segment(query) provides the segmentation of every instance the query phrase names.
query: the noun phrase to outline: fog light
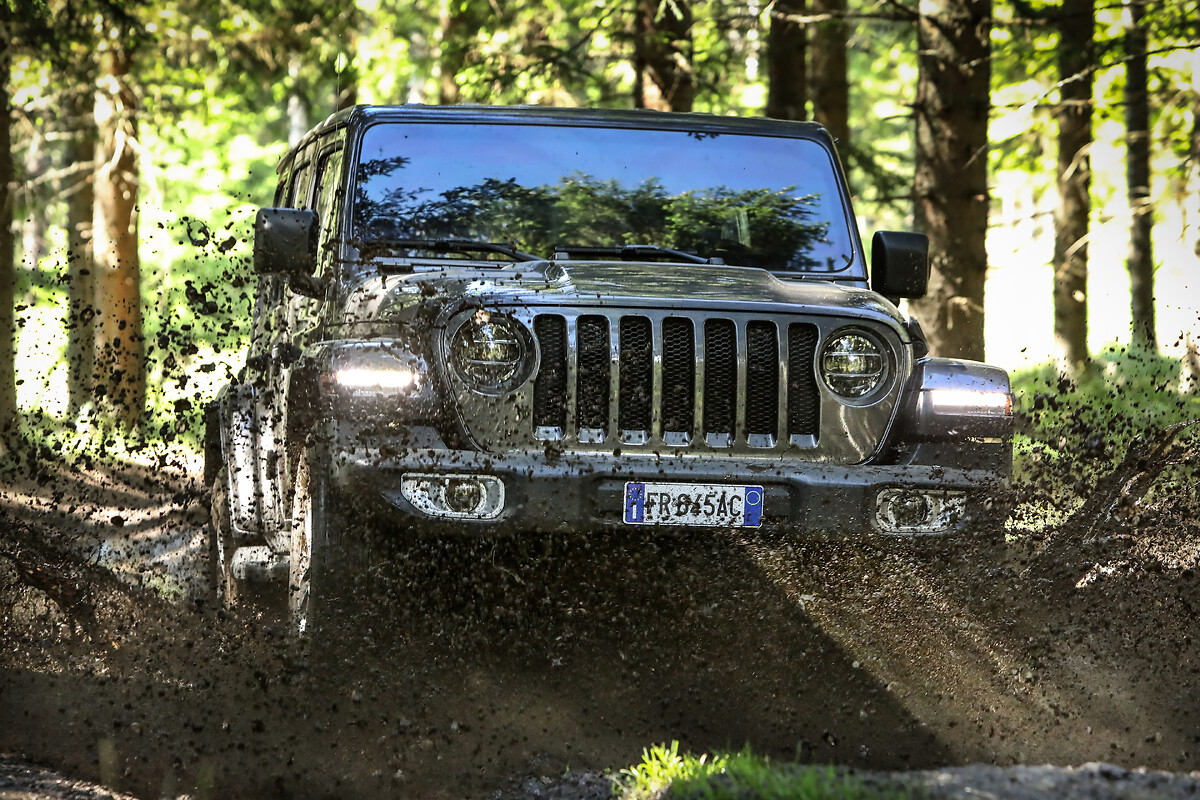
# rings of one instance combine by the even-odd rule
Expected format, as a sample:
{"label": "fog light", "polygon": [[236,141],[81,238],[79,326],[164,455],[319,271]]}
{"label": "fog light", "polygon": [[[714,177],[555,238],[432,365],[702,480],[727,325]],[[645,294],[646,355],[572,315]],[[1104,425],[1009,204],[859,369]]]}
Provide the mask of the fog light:
{"label": "fog light", "polygon": [[505,499],[504,484],[499,478],[489,475],[444,475],[411,473],[403,476],[401,483],[401,496],[418,511],[432,517],[484,520],[496,518],[503,509]]}
{"label": "fog light", "polygon": [[890,509],[892,519],[898,527],[911,527],[925,525],[930,520],[931,504],[928,497],[920,493],[914,492],[906,492],[898,496],[891,502]]}
{"label": "fog light", "polygon": [[446,481],[444,495],[447,508],[457,513],[470,514],[477,512],[486,495],[483,486],[475,479],[451,479]]}
{"label": "fog light", "polygon": [[875,518],[876,526],[881,532],[900,534],[929,534],[946,532],[958,522],[965,508],[966,496],[964,492],[907,488],[888,488],[880,491],[877,497]]}

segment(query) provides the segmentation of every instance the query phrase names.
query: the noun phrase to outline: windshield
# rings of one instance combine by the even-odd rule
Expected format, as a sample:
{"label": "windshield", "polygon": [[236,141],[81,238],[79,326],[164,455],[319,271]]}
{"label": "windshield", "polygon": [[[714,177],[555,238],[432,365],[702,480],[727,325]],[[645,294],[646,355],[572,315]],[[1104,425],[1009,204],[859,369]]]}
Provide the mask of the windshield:
{"label": "windshield", "polygon": [[799,139],[676,131],[553,126],[395,123],[375,125],[365,130],[353,197],[353,240],[377,252],[392,243],[396,256],[410,251],[413,239],[463,239],[510,244],[522,250],[547,256],[557,249],[580,253],[579,248],[650,245],[777,271],[838,272],[853,261],[853,240],[829,153],[816,142]]}

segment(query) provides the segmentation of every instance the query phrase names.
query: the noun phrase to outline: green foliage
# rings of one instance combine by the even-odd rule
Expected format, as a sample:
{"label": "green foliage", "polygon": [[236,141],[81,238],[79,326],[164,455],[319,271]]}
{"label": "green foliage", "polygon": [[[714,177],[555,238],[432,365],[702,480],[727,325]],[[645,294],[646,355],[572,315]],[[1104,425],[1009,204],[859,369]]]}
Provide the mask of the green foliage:
{"label": "green foliage", "polygon": [[[916,85],[915,26],[905,21],[868,20],[854,24],[848,44],[848,77],[851,89],[850,104],[852,139],[848,147],[843,142],[838,145],[847,166],[848,178],[855,200],[855,210],[863,230],[906,228],[911,225],[912,157],[914,148],[913,95],[907,88]],[[874,5],[860,4],[850,0],[847,7],[850,13],[875,10]]]}
{"label": "green foliage", "polygon": [[[479,0],[451,3],[441,25],[441,68],[452,68],[459,101],[495,104],[532,103],[555,105],[628,106],[629,84],[618,67],[627,56],[624,29],[632,6],[596,3],[585,0],[563,0],[550,4],[525,0],[494,4]],[[426,4],[414,4],[414,9],[423,5],[427,8],[426,18],[438,19],[438,14]]]}
{"label": "green foliage", "polygon": [[232,376],[249,336],[253,274],[250,262],[253,219],[257,206],[269,204],[275,182],[274,167],[283,150],[279,144],[264,148],[245,133],[247,117],[228,109],[202,125],[196,120],[189,126],[193,135],[156,141],[147,137],[161,157],[154,173],[159,196],[146,205],[142,251],[150,416],[170,441],[172,432],[196,438],[204,401]]}
{"label": "green foliage", "polygon": [[[1200,376],[1187,375],[1181,360],[1122,346],[1111,346],[1094,358],[1095,372],[1076,383],[1059,376],[1053,363],[1013,375],[1013,387],[1019,403],[1020,434],[1015,449],[1015,476],[1018,483],[1035,494],[1040,490],[1051,496],[1070,489],[1075,495],[1085,494],[1089,485],[1120,462],[1131,445],[1175,423],[1200,418]],[[1174,469],[1163,476],[1167,482],[1183,474]]]}
{"label": "green foliage", "polygon": [[[142,127],[142,147],[155,157],[143,160],[139,229],[143,308],[148,380],[147,419],[127,444],[135,449],[154,439],[166,444],[179,440],[194,446],[199,442],[202,406],[239,366],[249,332],[252,285],[250,250],[254,210],[270,201],[275,181],[274,167],[283,150],[279,142],[264,148],[244,131],[253,130],[252,117],[231,107],[202,120],[190,115],[160,128]],[[19,391],[23,407],[58,411],[65,399],[66,370],[63,310],[67,303],[67,259],[60,248],[37,270],[22,270],[18,364]],[[95,444],[111,440],[111,433],[101,427],[94,432]],[[85,414],[77,431],[84,432],[96,424]]]}
{"label": "green foliage", "polygon": [[670,746],[656,745],[644,750],[642,763],[621,771],[615,782],[614,795],[622,800],[648,800],[661,797],[678,798],[682,800],[856,800],[900,800],[910,795],[898,789],[869,787],[852,775],[840,774],[833,768],[792,764],[772,765],[768,758],[756,755],[747,748],[733,754],[702,755],[680,754],[678,742],[672,742]]}

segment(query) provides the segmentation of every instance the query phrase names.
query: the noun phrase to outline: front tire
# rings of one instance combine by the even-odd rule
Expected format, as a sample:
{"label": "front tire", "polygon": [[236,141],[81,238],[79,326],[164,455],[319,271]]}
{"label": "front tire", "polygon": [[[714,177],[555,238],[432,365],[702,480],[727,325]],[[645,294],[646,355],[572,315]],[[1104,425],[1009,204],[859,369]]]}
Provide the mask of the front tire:
{"label": "front tire", "polygon": [[295,474],[291,523],[288,596],[289,623],[292,633],[300,637],[312,637],[327,628],[337,606],[338,569],[349,567],[337,556],[344,548],[344,521],[330,484],[328,455],[319,446],[305,447],[300,456]]}
{"label": "front tire", "polygon": [[232,530],[230,522],[229,480],[227,467],[221,466],[216,473],[211,485],[210,523],[209,528],[208,567],[211,588],[209,594],[215,601],[218,608],[230,609],[237,603],[237,587],[231,573],[231,562],[233,551]]}

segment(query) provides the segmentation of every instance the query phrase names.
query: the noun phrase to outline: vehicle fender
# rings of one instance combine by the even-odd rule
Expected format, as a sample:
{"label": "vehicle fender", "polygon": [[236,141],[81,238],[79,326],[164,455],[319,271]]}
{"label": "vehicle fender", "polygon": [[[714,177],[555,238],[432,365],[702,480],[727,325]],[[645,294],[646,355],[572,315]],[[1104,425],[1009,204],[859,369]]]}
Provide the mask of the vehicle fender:
{"label": "vehicle fender", "polygon": [[904,438],[915,441],[959,440],[968,438],[1010,440],[1013,432],[1012,394],[1009,376],[1005,369],[973,361],[945,358],[927,357],[918,360],[911,376],[904,406]]}

